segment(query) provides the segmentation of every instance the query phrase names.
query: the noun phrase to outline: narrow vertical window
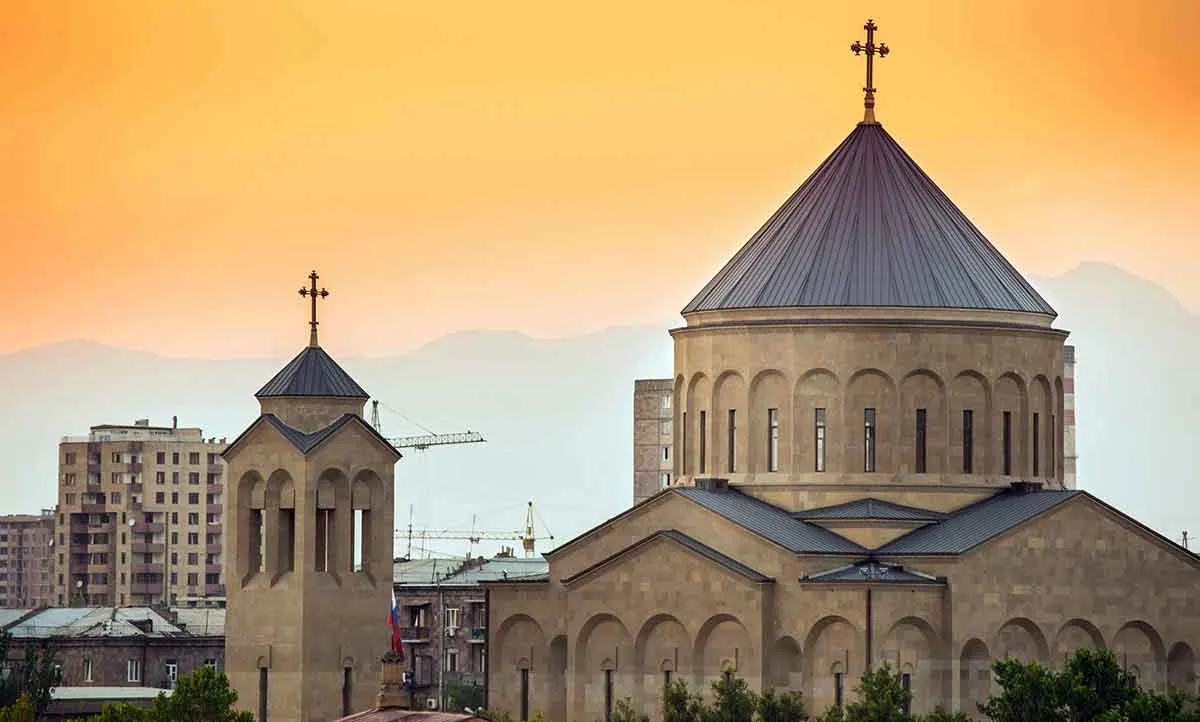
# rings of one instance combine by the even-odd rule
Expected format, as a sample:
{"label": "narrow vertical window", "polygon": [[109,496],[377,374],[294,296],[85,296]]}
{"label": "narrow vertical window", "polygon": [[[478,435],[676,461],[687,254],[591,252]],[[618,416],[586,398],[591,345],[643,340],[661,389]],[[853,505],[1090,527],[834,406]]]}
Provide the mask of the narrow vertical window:
{"label": "narrow vertical window", "polygon": [[962,467],[963,473],[968,474],[973,473],[973,410],[969,409],[964,409],[962,416]]}
{"label": "narrow vertical window", "polygon": [[332,514],[333,510],[329,509],[316,509],[315,552],[314,569],[321,572],[330,571],[329,564],[330,551],[329,544],[331,537]]}
{"label": "narrow vertical window", "polygon": [[352,671],[350,667],[343,667],[342,694],[342,715],[347,716],[351,714],[351,685],[352,681],[351,674]]}
{"label": "narrow vertical window", "polygon": [[1002,471],[1003,475],[1011,475],[1012,471],[1012,460],[1011,413],[1005,410],[1002,415]]}
{"label": "narrow vertical window", "polygon": [[529,669],[520,669],[520,721],[525,722],[529,717]]}
{"label": "narrow vertical window", "polygon": [[915,441],[915,469],[916,473],[926,473],[926,409],[916,409],[916,416]]}
{"label": "narrow vertical window", "polygon": [[680,457],[682,466],[681,471],[682,475],[686,475],[690,472],[690,467],[688,463],[688,425],[687,412],[682,412],[681,417],[681,447],[682,451]]}
{"label": "narrow vertical window", "polygon": [[875,451],[876,437],[876,410],[873,408],[864,409],[864,472],[874,472],[876,469],[876,455]]}
{"label": "narrow vertical window", "polygon": [[826,409],[822,408],[816,408],[814,414],[814,438],[815,460],[815,471],[823,473],[826,469]]}
{"label": "narrow vertical window", "polygon": [[1040,464],[1039,449],[1040,445],[1039,424],[1039,413],[1032,413],[1032,476],[1036,478],[1040,475]]}
{"label": "narrow vertical window", "polygon": [[[609,669],[604,671],[604,718],[605,722],[612,722],[613,704],[613,670]],[[701,412],[702,416],[704,412]]]}
{"label": "narrow vertical window", "polygon": [[665,670],[663,674],[664,676],[664,689],[669,688],[671,684],[672,678],[672,672],[669,670]]}
{"label": "narrow vertical window", "polygon": [[779,440],[780,434],[778,408],[771,408],[767,410],[768,420],[767,459],[767,471],[776,473],[779,469]]}
{"label": "narrow vertical window", "polygon": [[728,454],[727,469],[729,473],[736,473],[736,410],[728,409],[727,450]]}
{"label": "narrow vertical window", "polygon": [[280,539],[279,558],[279,572],[289,572],[294,571],[295,555],[295,510],[291,508],[279,509],[279,535]]}
{"label": "narrow vertical window", "polygon": [[257,722],[267,722],[268,692],[268,672],[267,668],[263,667],[259,669],[258,712],[258,718]]}
{"label": "narrow vertical window", "polygon": [[363,571],[363,550],[365,541],[364,536],[364,517],[365,511],[360,509],[355,509],[353,512],[352,523],[353,525],[352,530],[353,548],[352,552],[353,568],[354,573]]}
{"label": "narrow vertical window", "polygon": [[90,657],[83,657],[83,681],[88,682],[93,682],[93,672],[92,661]]}
{"label": "narrow vertical window", "polygon": [[699,411],[699,460],[698,469],[700,474],[706,473],[706,450],[707,436],[706,411]]}
{"label": "narrow vertical window", "polygon": [[844,673],[839,671],[835,673],[834,677],[835,687],[835,706],[839,708],[843,706],[844,698]]}
{"label": "narrow vertical window", "polygon": [[1057,479],[1058,475],[1057,458],[1056,454],[1057,450],[1057,446],[1055,442],[1055,438],[1058,432],[1058,428],[1056,424],[1056,416],[1051,413],[1050,420],[1049,457],[1048,461],[1049,465],[1049,476],[1053,479]]}
{"label": "narrow vertical window", "polygon": [[264,514],[262,509],[252,509],[249,528],[250,540],[250,548],[249,571],[253,574],[264,571],[265,556],[264,551]]}
{"label": "narrow vertical window", "polygon": [[912,699],[911,694],[911,675],[907,673],[901,674],[901,686],[903,691],[908,694],[904,695],[903,712],[906,717],[911,714],[911,703]]}

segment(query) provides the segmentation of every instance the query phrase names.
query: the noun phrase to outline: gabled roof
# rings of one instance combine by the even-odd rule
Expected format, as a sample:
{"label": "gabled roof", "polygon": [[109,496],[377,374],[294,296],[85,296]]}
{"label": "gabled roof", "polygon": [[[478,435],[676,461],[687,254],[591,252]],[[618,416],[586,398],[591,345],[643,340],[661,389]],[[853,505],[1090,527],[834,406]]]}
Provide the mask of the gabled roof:
{"label": "gabled roof", "polygon": [[587,575],[603,566],[640,548],[657,539],[664,538],[674,541],[727,569],[754,582],[763,583],[773,581],[771,578],[675,529],[667,529],[658,531],[580,571],[570,577],[562,579],[562,584],[568,584]]}
{"label": "gabled roof", "polygon": [[325,427],[310,433],[301,431],[287,424],[275,414],[262,414],[245,430],[227,446],[222,454],[222,458],[228,458],[245,438],[261,424],[266,423],[273,427],[301,453],[307,454],[317,447],[345,425],[355,423],[394,453],[397,459],[403,458],[399,451],[373,427],[360,417],[354,414],[344,413]]}
{"label": "gabled roof", "polygon": [[786,511],[734,489],[710,490],[693,487],[673,487],[671,491],[681,495],[738,525],[795,553],[815,553],[858,554],[867,552],[860,545],[819,526],[794,517]]}
{"label": "gabled roof", "polygon": [[284,397],[307,396],[361,398],[365,399],[369,396],[320,346],[308,346],[295,357],[256,393],[255,397]]}
{"label": "gabled roof", "polygon": [[703,311],[756,308],[866,306],[999,310],[1056,315],[1054,310],[878,124],[860,124],[750,239],[684,309],[683,314]]}
{"label": "gabled roof", "polygon": [[873,498],[867,498],[835,505],[801,511],[794,514],[797,518],[808,520],[836,520],[867,519],[889,521],[937,521],[948,517],[945,513],[901,505]]}
{"label": "gabled roof", "polygon": [[945,580],[929,574],[908,570],[898,564],[883,563],[873,560],[865,560],[803,577],[800,582],[831,583],[852,583],[935,584],[944,584]]}
{"label": "gabled roof", "polygon": [[1065,502],[1082,492],[1066,490],[1048,490],[1030,491],[1012,488],[959,510],[941,522],[919,528],[888,543],[875,552],[881,555],[952,555],[961,554]]}

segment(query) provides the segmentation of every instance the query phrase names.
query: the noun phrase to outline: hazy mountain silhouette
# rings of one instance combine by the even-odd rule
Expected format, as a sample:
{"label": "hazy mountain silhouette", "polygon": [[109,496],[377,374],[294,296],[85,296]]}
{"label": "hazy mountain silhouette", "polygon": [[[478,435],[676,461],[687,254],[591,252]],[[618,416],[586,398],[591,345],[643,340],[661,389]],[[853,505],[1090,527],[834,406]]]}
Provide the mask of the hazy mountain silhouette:
{"label": "hazy mountain silhouette", "polygon": [[[345,368],[382,403],[385,435],[421,434],[404,416],[442,433],[470,428],[484,433],[489,443],[409,452],[398,467],[397,526],[404,526],[412,503],[418,528],[469,528],[475,514],[479,529],[519,529],[526,501],[532,498],[559,543],[628,506],[632,493],[632,379],[671,375],[672,347],[665,322],[662,326],[612,329],[576,338],[537,340],[515,332],[478,331],[452,334],[405,355],[381,359],[338,358]],[[1033,281],[1060,314],[1057,325],[1072,332],[1070,341],[1078,348],[1077,399],[1080,485],[1175,539],[1184,528],[1199,533],[1191,485],[1200,480],[1183,411],[1200,407],[1200,392],[1189,373],[1200,353],[1200,321],[1161,287],[1104,264],[1085,264],[1067,274]],[[0,452],[9,462],[0,484],[0,513],[34,510],[54,504],[58,437],[83,434],[92,423],[128,423],[143,416],[164,425],[176,414],[182,425],[201,425],[209,436],[235,437],[258,412],[252,394],[288,359],[184,360],[72,341],[0,356],[0,376],[10,400],[9,412],[0,421]],[[461,542],[429,542],[436,551],[460,552]]]}

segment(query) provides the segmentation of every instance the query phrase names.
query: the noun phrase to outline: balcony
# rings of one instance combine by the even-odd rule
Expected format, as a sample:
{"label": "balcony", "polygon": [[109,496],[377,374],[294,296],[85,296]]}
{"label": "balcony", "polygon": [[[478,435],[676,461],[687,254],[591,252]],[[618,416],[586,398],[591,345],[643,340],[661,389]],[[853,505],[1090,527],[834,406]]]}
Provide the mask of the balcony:
{"label": "balcony", "polygon": [[487,639],[487,631],[486,627],[472,627],[469,631],[468,643],[480,643],[478,644],[486,643]]}
{"label": "balcony", "polygon": [[221,584],[206,584],[204,587],[204,592],[206,596],[224,596],[226,592],[225,585]]}
{"label": "balcony", "polygon": [[144,489],[144,483],[138,482],[136,483],[132,483],[128,485],[130,493],[142,493]]}
{"label": "balcony", "polygon": [[219,503],[214,503],[207,506],[207,513],[222,514],[223,512],[223,505]]}
{"label": "balcony", "polygon": [[137,521],[132,528],[132,533],[136,534],[155,533],[162,533],[165,529],[164,523],[160,522],[153,522]]}
{"label": "balcony", "polygon": [[205,551],[206,554],[221,554],[223,551],[223,545],[220,543],[213,544],[206,544]]}
{"label": "balcony", "polygon": [[409,643],[424,643],[429,641],[432,630],[428,627],[402,627],[400,631],[401,641]]}
{"label": "balcony", "polygon": [[143,469],[143,462],[132,462],[127,465],[127,471],[130,473],[142,473]]}
{"label": "balcony", "polygon": [[143,573],[157,573],[162,571],[164,566],[162,563],[133,563],[130,570],[133,574]]}
{"label": "balcony", "polygon": [[137,595],[161,595],[163,591],[163,584],[159,582],[142,583],[137,582],[130,584],[130,593]]}
{"label": "balcony", "polygon": [[149,544],[142,542],[134,541],[131,548],[132,552],[136,554],[142,554],[146,553],[155,554],[162,554],[166,552],[165,544],[160,543],[156,544],[153,543]]}
{"label": "balcony", "polygon": [[103,513],[107,511],[107,505],[103,503],[81,503],[80,508],[81,512],[85,514],[99,513]]}

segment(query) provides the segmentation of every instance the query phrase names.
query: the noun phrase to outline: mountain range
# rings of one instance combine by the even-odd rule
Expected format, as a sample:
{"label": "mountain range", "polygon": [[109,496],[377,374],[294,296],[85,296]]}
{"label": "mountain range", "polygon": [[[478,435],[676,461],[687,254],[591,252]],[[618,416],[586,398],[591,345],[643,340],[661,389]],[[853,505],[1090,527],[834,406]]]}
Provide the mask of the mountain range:
{"label": "mountain range", "polygon": [[[575,337],[543,340],[508,331],[472,331],[450,334],[407,354],[383,358],[337,358],[380,403],[384,435],[475,430],[487,437],[487,443],[408,450],[397,469],[397,527],[406,527],[411,513],[414,529],[474,528],[515,531],[523,527],[527,500],[535,501],[540,536],[551,532],[556,540],[539,542],[541,552],[627,508],[632,496],[632,380],[672,375],[672,344],[666,330],[682,320],[657,325],[612,329]],[[1060,314],[1055,326],[1068,329],[1077,352],[1078,485],[1177,541],[1185,528],[1199,532],[1200,462],[1189,451],[1192,439],[1185,412],[1200,407],[1200,390],[1194,371],[1200,352],[1200,320],[1162,287],[1105,264],[1088,263],[1060,276],[1030,279]],[[152,423],[201,426],[206,436],[234,438],[258,413],[253,393],[287,361],[283,358],[220,360],[171,358],[73,340],[0,355],[0,379],[6,390],[9,412],[0,418],[0,454],[10,460],[0,481],[0,513],[29,512],[55,504],[57,444],[61,436],[85,434],[90,425],[150,418]],[[417,531],[412,552],[462,553],[460,541],[423,541]],[[397,552],[404,553],[409,541],[400,539]]]}

